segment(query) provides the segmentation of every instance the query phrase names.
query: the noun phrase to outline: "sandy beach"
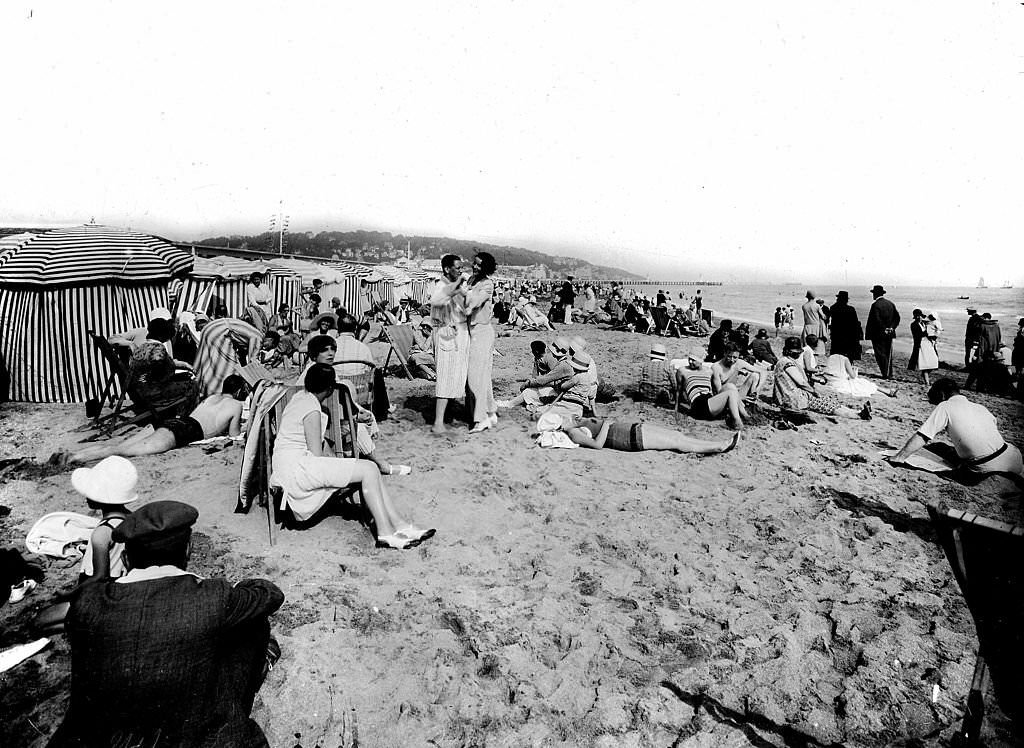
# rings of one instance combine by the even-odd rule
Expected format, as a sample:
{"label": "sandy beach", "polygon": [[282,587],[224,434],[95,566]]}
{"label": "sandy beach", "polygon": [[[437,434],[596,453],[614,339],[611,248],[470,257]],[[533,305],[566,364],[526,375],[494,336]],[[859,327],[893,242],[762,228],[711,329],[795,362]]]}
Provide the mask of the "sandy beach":
{"label": "sandy beach", "polygon": [[[233,515],[241,450],[193,447],[137,460],[142,500],[178,499],[200,509],[191,571],[208,576],[265,577],[279,584],[288,599],[272,622],[284,655],[260,692],[254,714],[273,746],[640,746],[893,745],[942,746],[961,717],[977,649],[973,622],[928,524],[925,504],[943,502],[1006,522],[1024,522],[1020,492],[1001,476],[968,488],[935,475],[896,469],[878,458],[879,449],[899,446],[930,412],[923,385],[906,372],[906,355],[895,361],[901,388],[897,398],[873,397],[874,420],[830,422],[825,416],[797,431],[777,431],[765,415],[754,420],[734,452],[719,456],[539,449],[531,437],[533,422],[524,410],[503,414],[496,429],[474,436],[459,422],[442,438],[428,434],[433,384],[393,375],[388,381],[396,413],[381,425],[380,453],[414,468],[411,476],[386,478],[397,503],[421,526],[437,527],[436,537],[409,553],[374,549],[370,534],[356,521],[333,515],[307,531],[282,531],[271,548],[263,509]],[[42,747],[64,713],[69,687],[69,648],[59,636],[46,651],[0,677],[0,745]],[[0,472],[0,524],[6,544],[19,546],[36,518],[53,510],[87,511],[65,472],[51,474],[23,462]],[[86,436],[83,406],[0,404],[0,457],[40,460]],[[635,372],[655,338],[576,325],[606,380],[621,392],[634,387]],[[49,561],[44,584],[23,602],[0,609],[0,648],[30,640],[30,620],[55,591],[72,583],[78,569]],[[529,332],[497,339],[495,395],[511,395],[527,372]],[[1005,438],[1024,444],[1020,402],[970,393],[997,416]],[[672,411],[623,397],[598,412],[675,426]],[[725,439],[726,426],[678,417],[678,427],[694,435]],[[1012,745],[1006,721],[994,713],[985,724],[988,745]],[[667,340],[670,357],[682,356],[689,341]],[[373,344],[379,361],[387,348]]]}

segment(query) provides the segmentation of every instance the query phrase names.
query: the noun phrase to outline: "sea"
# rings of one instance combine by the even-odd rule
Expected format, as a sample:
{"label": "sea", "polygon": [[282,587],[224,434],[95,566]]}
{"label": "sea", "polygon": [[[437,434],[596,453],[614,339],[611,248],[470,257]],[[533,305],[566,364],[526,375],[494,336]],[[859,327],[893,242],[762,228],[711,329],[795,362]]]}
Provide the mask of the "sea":
{"label": "sea", "polygon": [[[1024,288],[931,286],[886,286],[887,298],[895,304],[902,318],[897,334],[897,349],[909,350],[912,342],[909,326],[913,318],[912,311],[917,308],[936,315],[944,328],[937,345],[940,359],[949,363],[963,365],[963,343],[967,319],[966,309],[968,305],[982,313],[989,312],[999,322],[1004,342],[1011,348],[1019,319],[1024,317]],[[774,311],[777,306],[792,305],[795,310],[795,328],[798,333],[803,322],[799,307],[806,301],[806,291],[811,290],[828,305],[833,304],[838,290],[846,290],[862,324],[866,323],[868,312],[873,299],[868,286],[811,287],[795,284],[735,284],[700,286],[704,309],[713,310],[713,328],[724,318],[751,323],[754,332],[762,326],[774,335]],[[688,301],[699,287],[664,285],[678,305],[680,292],[684,293]],[[636,290],[654,298],[659,287],[644,285]]]}

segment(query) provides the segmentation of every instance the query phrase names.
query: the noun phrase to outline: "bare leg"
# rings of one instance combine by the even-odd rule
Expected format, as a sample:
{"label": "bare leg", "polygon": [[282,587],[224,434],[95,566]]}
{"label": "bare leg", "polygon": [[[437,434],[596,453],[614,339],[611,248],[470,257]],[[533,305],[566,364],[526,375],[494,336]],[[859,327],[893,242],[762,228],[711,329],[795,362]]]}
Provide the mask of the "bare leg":
{"label": "bare leg", "polygon": [[741,404],[739,394],[735,387],[726,387],[720,393],[711,397],[707,402],[709,411],[713,416],[718,416],[727,411],[733,422],[736,427],[741,429],[743,426],[743,418],[746,414]]}
{"label": "bare leg", "polygon": [[683,453],[714,454],[726,451],[734,446],[737,435],[727,440],[719,441],[702,440],[688,436],[680,432],[653,425],[645,424],[642,427],[642,437],[645,450],[671,450]]}
{"label": "bare leg", "polygon": [[163,453],[172,450],[176,446],[174,434],[166,429],[160,428],[151,434],[147,434],[142,438],[134,437],[119,443],[93,446],[72,454],[71,459],[76,462],[87,462],[101,459],[108,456],[117,455],[128,457]]}
{"label": "bare leg", "polygon": [[386,489],[383,484],[380,472],[376,465],[368,461],[358,461],[352,475],[352,484],[360,484],[365,505],[373,517],[377,530],[378,535],[393,535],[396,529],[410,524],[394,509]]}
{"label": "bare leg", "polygon": [[444,418],[448,400],[448,398],[436,398],[434,424],[432,428],[433,433],[440,434],[447,433],[444,424]]}

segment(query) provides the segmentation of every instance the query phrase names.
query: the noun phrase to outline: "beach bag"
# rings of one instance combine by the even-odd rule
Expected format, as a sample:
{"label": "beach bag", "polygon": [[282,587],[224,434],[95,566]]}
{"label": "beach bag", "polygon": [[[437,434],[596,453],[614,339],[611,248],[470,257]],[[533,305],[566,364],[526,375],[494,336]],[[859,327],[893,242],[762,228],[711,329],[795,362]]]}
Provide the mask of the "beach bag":
{"label": "beach bag", "polygon": [[64,559],[79,557],[83,554],[83,546],[87,544],[93,531],[100,524],[97,518],[69,511],[59,511],[44,515],[35,523],[26,536],[25,546],[33,553]]}

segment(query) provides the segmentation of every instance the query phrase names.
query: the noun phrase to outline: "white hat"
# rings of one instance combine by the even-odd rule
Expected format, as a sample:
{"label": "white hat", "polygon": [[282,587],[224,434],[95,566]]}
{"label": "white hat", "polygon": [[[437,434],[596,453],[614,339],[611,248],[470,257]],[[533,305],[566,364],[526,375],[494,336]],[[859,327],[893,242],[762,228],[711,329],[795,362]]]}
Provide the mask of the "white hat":
{"label": "white hat", "polygon": [[138,495],[135,489],[138,481],[138,474],[132,462],[122,457],[114,455],[104,459],[91,468],[78,468],[72,472],[71,482],[74,489],[95,503],[117,505],[127,504],[136,500]]}
{"label": "white hat", "polygon": [[171,320],[172,316],[170,310],[164,307],[157,307],[149,311],[149,321],[152,321],[156,319],[162,319]]}
{"label": "white hat", "polygon": [[540,432],[556,431],[561,429],[563,421],[560,414],[548,411],[541,415],[537,423],[537,427]]}

